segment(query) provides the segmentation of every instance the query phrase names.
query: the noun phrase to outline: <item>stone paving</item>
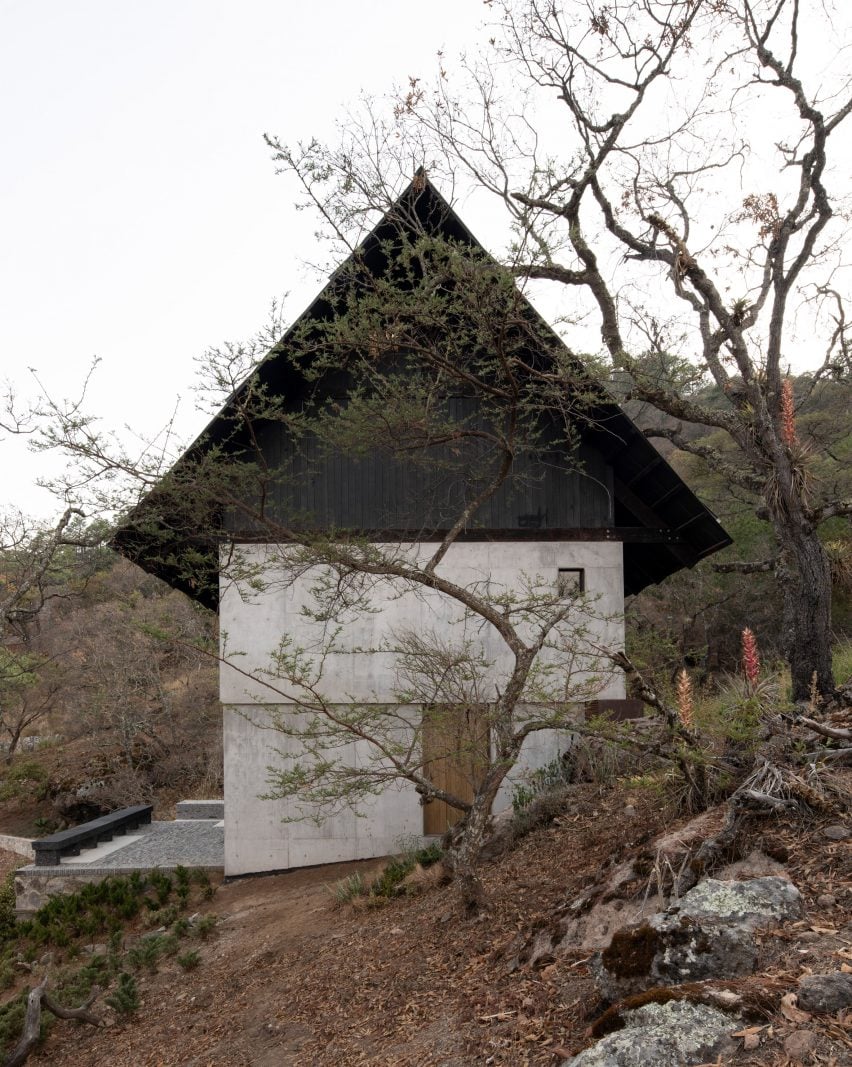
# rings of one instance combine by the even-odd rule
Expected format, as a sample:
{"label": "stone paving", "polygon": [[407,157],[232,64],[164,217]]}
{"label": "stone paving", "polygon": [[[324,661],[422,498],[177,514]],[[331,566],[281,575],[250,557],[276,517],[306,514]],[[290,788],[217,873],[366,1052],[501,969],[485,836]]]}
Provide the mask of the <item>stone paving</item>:
{"label": "stone paving", "polygon": [[32,865],[19,868],[15,873],[16,913],[19,917],[30,916],[52,895],[74,891],[87,882],[97,882],[106,877],[135,870],[172,869],[179,865],[191,868],[205,868],[212,874],[224,872],[224,825],[222,820],[193,818],[151,823],[124,837],[119,837],[91,849],[81,849],[80,856],[63,856],[59,866],[39,867]]}
{"label": "stone paving", "polygon": [[224,828],[221,820],[192,819],[167,822],[153,822],[129,836],[123,844],[121,838],[115,839],[107,852],[102,845],[98,849],[82,850],[78,857],[63,857],[62,866],[84,867],[91,864],[99,867],[124,868],[149,868],[181,865],[189,867],[224,867]]}

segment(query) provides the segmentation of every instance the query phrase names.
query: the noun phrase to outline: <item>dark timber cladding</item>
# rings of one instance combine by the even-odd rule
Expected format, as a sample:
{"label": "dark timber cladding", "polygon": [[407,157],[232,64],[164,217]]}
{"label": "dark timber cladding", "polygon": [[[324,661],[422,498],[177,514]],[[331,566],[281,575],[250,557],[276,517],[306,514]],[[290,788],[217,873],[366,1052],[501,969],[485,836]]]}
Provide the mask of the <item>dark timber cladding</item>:
{"label": "dark timber cladding", "polygon": [[[618,540],[624,542],[625,593],[632,594],[730,544],[727,533],[616,403],[605,398],[587,411],[588,427],[578,448],[571,453],[560,441],[559,427],[552,427],[552,444],[532,456],[517,456],[512,479],[482,506],[462,535],[464,539]],[[269,489],[264,504],[267,513],[292,527],[357,531],[376,540],[436,538],[454,522],[471,486],[453,476],[452,464],[435,463],[434,469],[374,452],[359,456],[324,452],[304,438],[297,452],[280,423],[268,423],[259,440],[264,460],[283,477]],[[155,489],[133,512],[113,542],[123,554],[210,607],[217,605],[218,545],[206,531],[196,509],[185,507]],[[406,214],[428,233],[477,248],[482,247],[421,172],[389,215],[381,220],[356,253],[371,272],[387,268],[384,250]],[[327,318],[345,277],[344,263],[310,307],[254,372],[256,381],[290,410],[299,411],[305,385],[284,359],[276,358],[300,324]],[[174,468],[178,471],[219,448],[229,451],[230,411],[239,399],[239,390]],[[448,415],[461,420],[477,419],[476,401],[469,397],[450,397]],[[232,538],[249,540],[261,537],[219,505]],[[525,312],[545,331],[548,347],[566,349],[528,303]],[[466,466],[475,471],[484,460],[472,447]],[[188,578],[184,562],[191,557],[193,578]],[[551,429],[544,428],[546,442],[551,440]],[[218,505],[208,503],[211,516]]]}

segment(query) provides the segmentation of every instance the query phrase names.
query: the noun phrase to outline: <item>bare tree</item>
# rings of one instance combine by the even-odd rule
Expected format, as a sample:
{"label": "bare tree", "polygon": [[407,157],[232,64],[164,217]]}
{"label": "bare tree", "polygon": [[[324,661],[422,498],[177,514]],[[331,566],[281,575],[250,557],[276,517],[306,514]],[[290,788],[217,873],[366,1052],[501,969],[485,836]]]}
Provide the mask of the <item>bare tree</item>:
{"label": "bare tree", "polygon": [[[413,78],[386,119],[374,108],[344,124],[340,145],[289,147],[269,138],[282,169],[293,173],[338,238],[350,239],[367,208],[381,208],[395,174],[415,158],[449,183],[489,190],[506,208],[517,235],[507,260],[516,277],[564,286],[567,316],[579,325],[597,319],[603,344],[603,372],[626,374],[631,395],[667,417],[646,431],[700,457],[734,486],[752,495],[774,531],[778,552],[767,562],[783,589],[785,641],[797,701],[807,698],[814,678],[822,696],[833,694],[830,565],[818,528],[832,517],[852,515],[852,503],[838,479],[815,479],[815,448],[796,431],[810,393],[793,398],[784,365],[800,352],[814,365],[811,389],[827,378],[850,387],[845,255],[844,173],[835,166],[841,127],[852,109],[852,86],[843,62],[843,14],[813,0],[566,0],[505,0],[488,6],[497,14],[490,50],[453,72],[443,60],[434,87]],[[692,423],[717,431],[722,443],[697,440],[687,430]],[[696,394],[709,380],[717,389],[717,400],[703,403]],[[824,51],[837,32],[839,67]],[[677,358],[680,374],[663,372]]]}

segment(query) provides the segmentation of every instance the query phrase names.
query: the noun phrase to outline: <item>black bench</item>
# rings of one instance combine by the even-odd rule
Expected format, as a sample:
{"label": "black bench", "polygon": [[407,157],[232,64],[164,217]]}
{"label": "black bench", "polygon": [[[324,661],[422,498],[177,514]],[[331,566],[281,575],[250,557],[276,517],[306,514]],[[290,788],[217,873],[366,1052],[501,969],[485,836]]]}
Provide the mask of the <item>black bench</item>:
{"label": "black bench", "polygon": [[111,841],[114,836],[121,836],[141,825],[150,824],[152,814],[153,804],[128,807],[69,829],[55,833],[32,842],[37,866],[58,866],[63,855],[79,856],[81,847],[96,847],[99,843]]}

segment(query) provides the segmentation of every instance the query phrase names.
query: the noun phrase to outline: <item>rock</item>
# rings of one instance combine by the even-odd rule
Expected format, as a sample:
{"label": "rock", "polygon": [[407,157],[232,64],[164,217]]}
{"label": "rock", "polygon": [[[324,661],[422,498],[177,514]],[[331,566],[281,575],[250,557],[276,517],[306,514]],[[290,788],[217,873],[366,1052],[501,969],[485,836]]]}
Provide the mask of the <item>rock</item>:
{"label": "rock", "polygon": [[850,831],[842,825],[838,824],[834,824],[822,829],[823,836],[833,841],[841,841],[847,839],[850,835]]}
{"label": "rock", "polygon": [[636,816],[637,810],[634,805],[628,803],[623,810],[623,813],[626,818],[632,818]]}
{"label": "rock", "polygon": [[829,974],[807,975],[800,980],[798,995],[798,1006],[807,1012],[824,1013],[833,1013],[852,1006],[852,974],[837,972]]}
{"label": "rock", "polygon": [[816,1048],[818,1044],[818,1035],[812,1031],[799,1029],[788,1035],[784,1042],[784,1049],[788,1057],[794,1062],[800,1063],[810,1059],[810,1055]]}
{"label": "rock", "polygon": [[560,950],[574,948],[584,951],[599,951],[609,944],[615,931],[629,924],[638,923],[654,914],[658,909],[654,900],[629,902],[617,899],[595,905],[585,914],[575,919],[570,919],[563,922],[560,929],[561,939],[557,945]]}
{"label": "rock", "polygon": [[625,1027],[603,1038],[595,1045],[563,1063],[563,1067],[687,1067],[729,1058],[735,1051],[735,1043],[730,1035],[743,1024],[738,1018],[715,1008],[682,1001],[670,1001],[662,1005],[650,1004],[624,1014]]}
{"label": "rock", "polygon": [[690,917],[662,913],[640,924],[621,928],[613,935],[610,945],[591,961],[590,966],[600,994],[612,1003],[654,987],[672,985],[718,977],[734,977],[752,973],[755,964],[756,951],[751,931],[742,926],[706,919],[700,922]]}
{"label": "rock", "polygon": [[800,918],[803,910],[801,895],[798,890],[788,879],[779,877],[762,877],[739,882],[724,882],[710,878],[705,879],[688,892],[677,905],[672,906],[669,911],[677,910],[679,914],[697,918],[709,917],[735,923],[753,930],[781,922]]}
{"label": "rock", "polygon": [[719,880],[725,881],[734,880],[742,880],[767,876],[788,877],[785,866],[775,858],[768,855],[763,851],[756,849],[739,861],[729,864],[717,871],[715,877]]}
{"label": "rock", "polygon": [[86,944],[82,948],[83,953],[94,956],[106,955],[108,951],[108,945],[101,943]]}
{"label": "rock", "polygon": [[591,966],[600,994],[613,1002],[657,986],[673,985],[710,978],[735,977],[753,972],[756,958],[753,930],[801,915],[801,896],[795,886],[785,878],[767,877],[740,882],[723,882],[713,879],[705,879],[684,896],[678,903],[640,923],[617,930],[606,948],[592,960]]}
{"label": "rock", "polygon": [[827,894],[820,894],[817,898],[816,903],[822,907],[834,907],[837,903],[836,897],[832,894],[825,893]]}

